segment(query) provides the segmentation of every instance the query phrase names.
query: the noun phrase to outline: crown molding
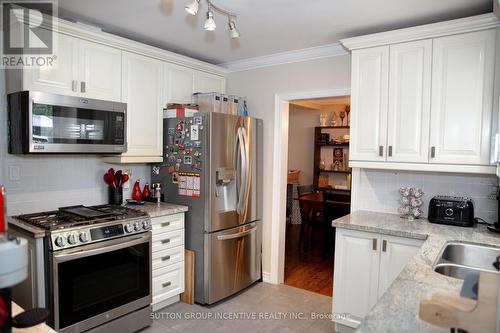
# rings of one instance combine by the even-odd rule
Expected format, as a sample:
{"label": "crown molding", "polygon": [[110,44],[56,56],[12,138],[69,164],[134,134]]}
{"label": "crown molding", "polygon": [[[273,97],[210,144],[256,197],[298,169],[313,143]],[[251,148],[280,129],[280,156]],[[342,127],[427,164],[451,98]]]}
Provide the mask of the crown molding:
{"label": "crown molding", "polygon": [[[59,33],[75,37],[84,40],[105,45],[125,51],[143,55],[163,61],[193,69],[221,76],[225,76],[228,72],[225,68],[199,60],[185,56],[166,50],[135,41],[105,32],[101,31],[95,27],[90,27],[85,24],[71,22],[57,17],[53,17],[53,26],[49,26],[43,23],[39,26],[48,30],[53,30]],[[17,19],[25,24],[29,24],[29,20],[24,16]],[[29,18],[38,19],[30,14]]]}
{"label": "crown molding", "polygon": [[340,43],[349,50],[353,50],[358,49],[411,41],[432,38],[449,35],[458,34],[488,29],[492,29],[500,27],[500,21],[493,13],[489,13],[470,17],[424,25],[373,34],[345,39],[340,40]]}
{"label": "crown molding", "polygon": [[262,56],[234,61],[218,64],[229,72],[235,72],[255,69],[260,68],[292,63],[325,58],[348,54],[347,52],[340,43],[334,43],[320,46],[284,52],[283,52]]}

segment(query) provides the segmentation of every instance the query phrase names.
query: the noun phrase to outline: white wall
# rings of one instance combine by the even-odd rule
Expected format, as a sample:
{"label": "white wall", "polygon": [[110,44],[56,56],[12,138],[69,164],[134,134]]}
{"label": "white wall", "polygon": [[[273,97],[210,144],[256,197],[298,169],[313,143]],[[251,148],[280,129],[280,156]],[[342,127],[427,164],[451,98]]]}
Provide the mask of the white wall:
{"label": "white wall", "polygon": [[356,204],[358,210],[366,210],[392,213],[396,213],[399,206],[399,187],[404,186],[419,187],[423,189],[425,193],[423,197],[424,204],[423,206],[424,216],[428,216],[428,205],[430,200],[433,196],[440,195],[467,196],[472,198],[474,203],[475,216],[482,218],[489,222],[497,222],[497,202],[494,195],[498,184],[498,178],[494,175],[464,175],[440,173],[430,173],[416,172],[361,169],[360,180]]}
{"label": "white wall", "polygon": [[233,73],[229,74],[227,80],[227,89],[229,94],[243,96],[247,98],[250,114],[255,117],[263,119],[264,125],[264,171],[263,180],[264,184],[263,203],[263,272],[270,273],[271,224],[278,221],[271,221],[272,197],[272,185],[274,124],[275,94],[282,93],[316,91],[330,89],[350,89],[350,56],[344,55],[334,57],[302,62],[269,67]]}
{"label": "white wall", "polygon": [[319,117],[322,111],[305,108],[291,104],[289,110],[289,130],[288,143],[289,147],[288,156],[288,170],[300,170],[300,184],[306,185],[313,183],[314,145],[314,127],[319,125]]}
{"label": "white wall", "polygon": [[[42,156],[14,155],[7,154],[7,124],[5,86],[5,71],[0,69],[0,184],[5,185],[7,197],[7,215],[14,215],[56,209],[63,206],[103,204],[107,203],[107,190],[103,180],[103,175],[109,167],[128,169],[132,170],[132,180],[141,179],[141,185],[150,181],[150,167],[146,165],[120,166],[103,163],[99,157],[94,155],[46,155]],[[124,191],[124,198],[130,198],[130,191]],[[16,175],[16,170],[19,170],[19,176]]]}

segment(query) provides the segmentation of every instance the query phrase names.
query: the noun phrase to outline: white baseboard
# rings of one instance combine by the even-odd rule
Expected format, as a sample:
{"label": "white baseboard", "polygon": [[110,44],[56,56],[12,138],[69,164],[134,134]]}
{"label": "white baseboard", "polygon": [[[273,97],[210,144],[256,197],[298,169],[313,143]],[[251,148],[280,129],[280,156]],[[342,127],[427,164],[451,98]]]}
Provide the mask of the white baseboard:
{"label": "white baseboard", "polygon": [[272,283],[271,278],[271,273],[269,272],[264,272],[263,270],[262,274],[263,282],[270,283]]}

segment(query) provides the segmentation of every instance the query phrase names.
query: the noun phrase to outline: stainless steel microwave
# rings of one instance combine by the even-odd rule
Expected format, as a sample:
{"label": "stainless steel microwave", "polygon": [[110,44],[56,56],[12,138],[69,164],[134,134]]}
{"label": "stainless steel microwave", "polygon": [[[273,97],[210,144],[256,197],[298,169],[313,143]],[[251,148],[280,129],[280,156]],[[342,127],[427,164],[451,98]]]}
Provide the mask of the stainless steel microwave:
{"label": "stainless steel microwave", "polygon": [[127,146],[126,138],[127,104],[123,103],[29,91],[22,91],[8,95],[9,153],[14,154],[49,153],[88,153],[92,154],[101,153],[112,154],[126,152]]}

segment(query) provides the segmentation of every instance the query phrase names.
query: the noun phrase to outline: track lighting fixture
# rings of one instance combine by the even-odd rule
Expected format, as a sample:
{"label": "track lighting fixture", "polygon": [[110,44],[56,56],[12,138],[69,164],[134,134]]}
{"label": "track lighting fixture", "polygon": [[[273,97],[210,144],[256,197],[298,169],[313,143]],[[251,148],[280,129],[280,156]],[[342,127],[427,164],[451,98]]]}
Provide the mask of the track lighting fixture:
{"label": "track lighting fixture", "polygon": [[185,11],[191,15],[196,15],[199,9],[199,1],[201,0],[192,0],[187,3],[186,2]]}
{"label": "track lighting fixture", "polygon": [[205,24],[204,25],[204,29],[207,31],[213,31],[216,29],[216,25],[215,21],[213,17],[213,13],[211,10],[210,5],[209,3],[208,10],[206,16]]}
{"label": "track lighting fixture", "polygon": [[229,29],[230,37],[233,39],[239,38],[239,33],[237,29],[236,30],[236,25],[233,19],[231,18],[229,18]]}
{"label": "track lighting fixture", "polygon": [[[204,29],[207,31],[214,31],[216,28],[216,23],[214,17],[214,11],[215,11],[228,17],[229,34],[232,39],[239,38],[240,34],[236,28],[236,15],[217,6],[213,4],[212,0],[205,0],[207,4],[208,8],[206,15],[206,19],[204,25]],[[188,0],[185,6],[186,12],[192,15],[196,15],[198,13],[200,4],[200,0]]]}

